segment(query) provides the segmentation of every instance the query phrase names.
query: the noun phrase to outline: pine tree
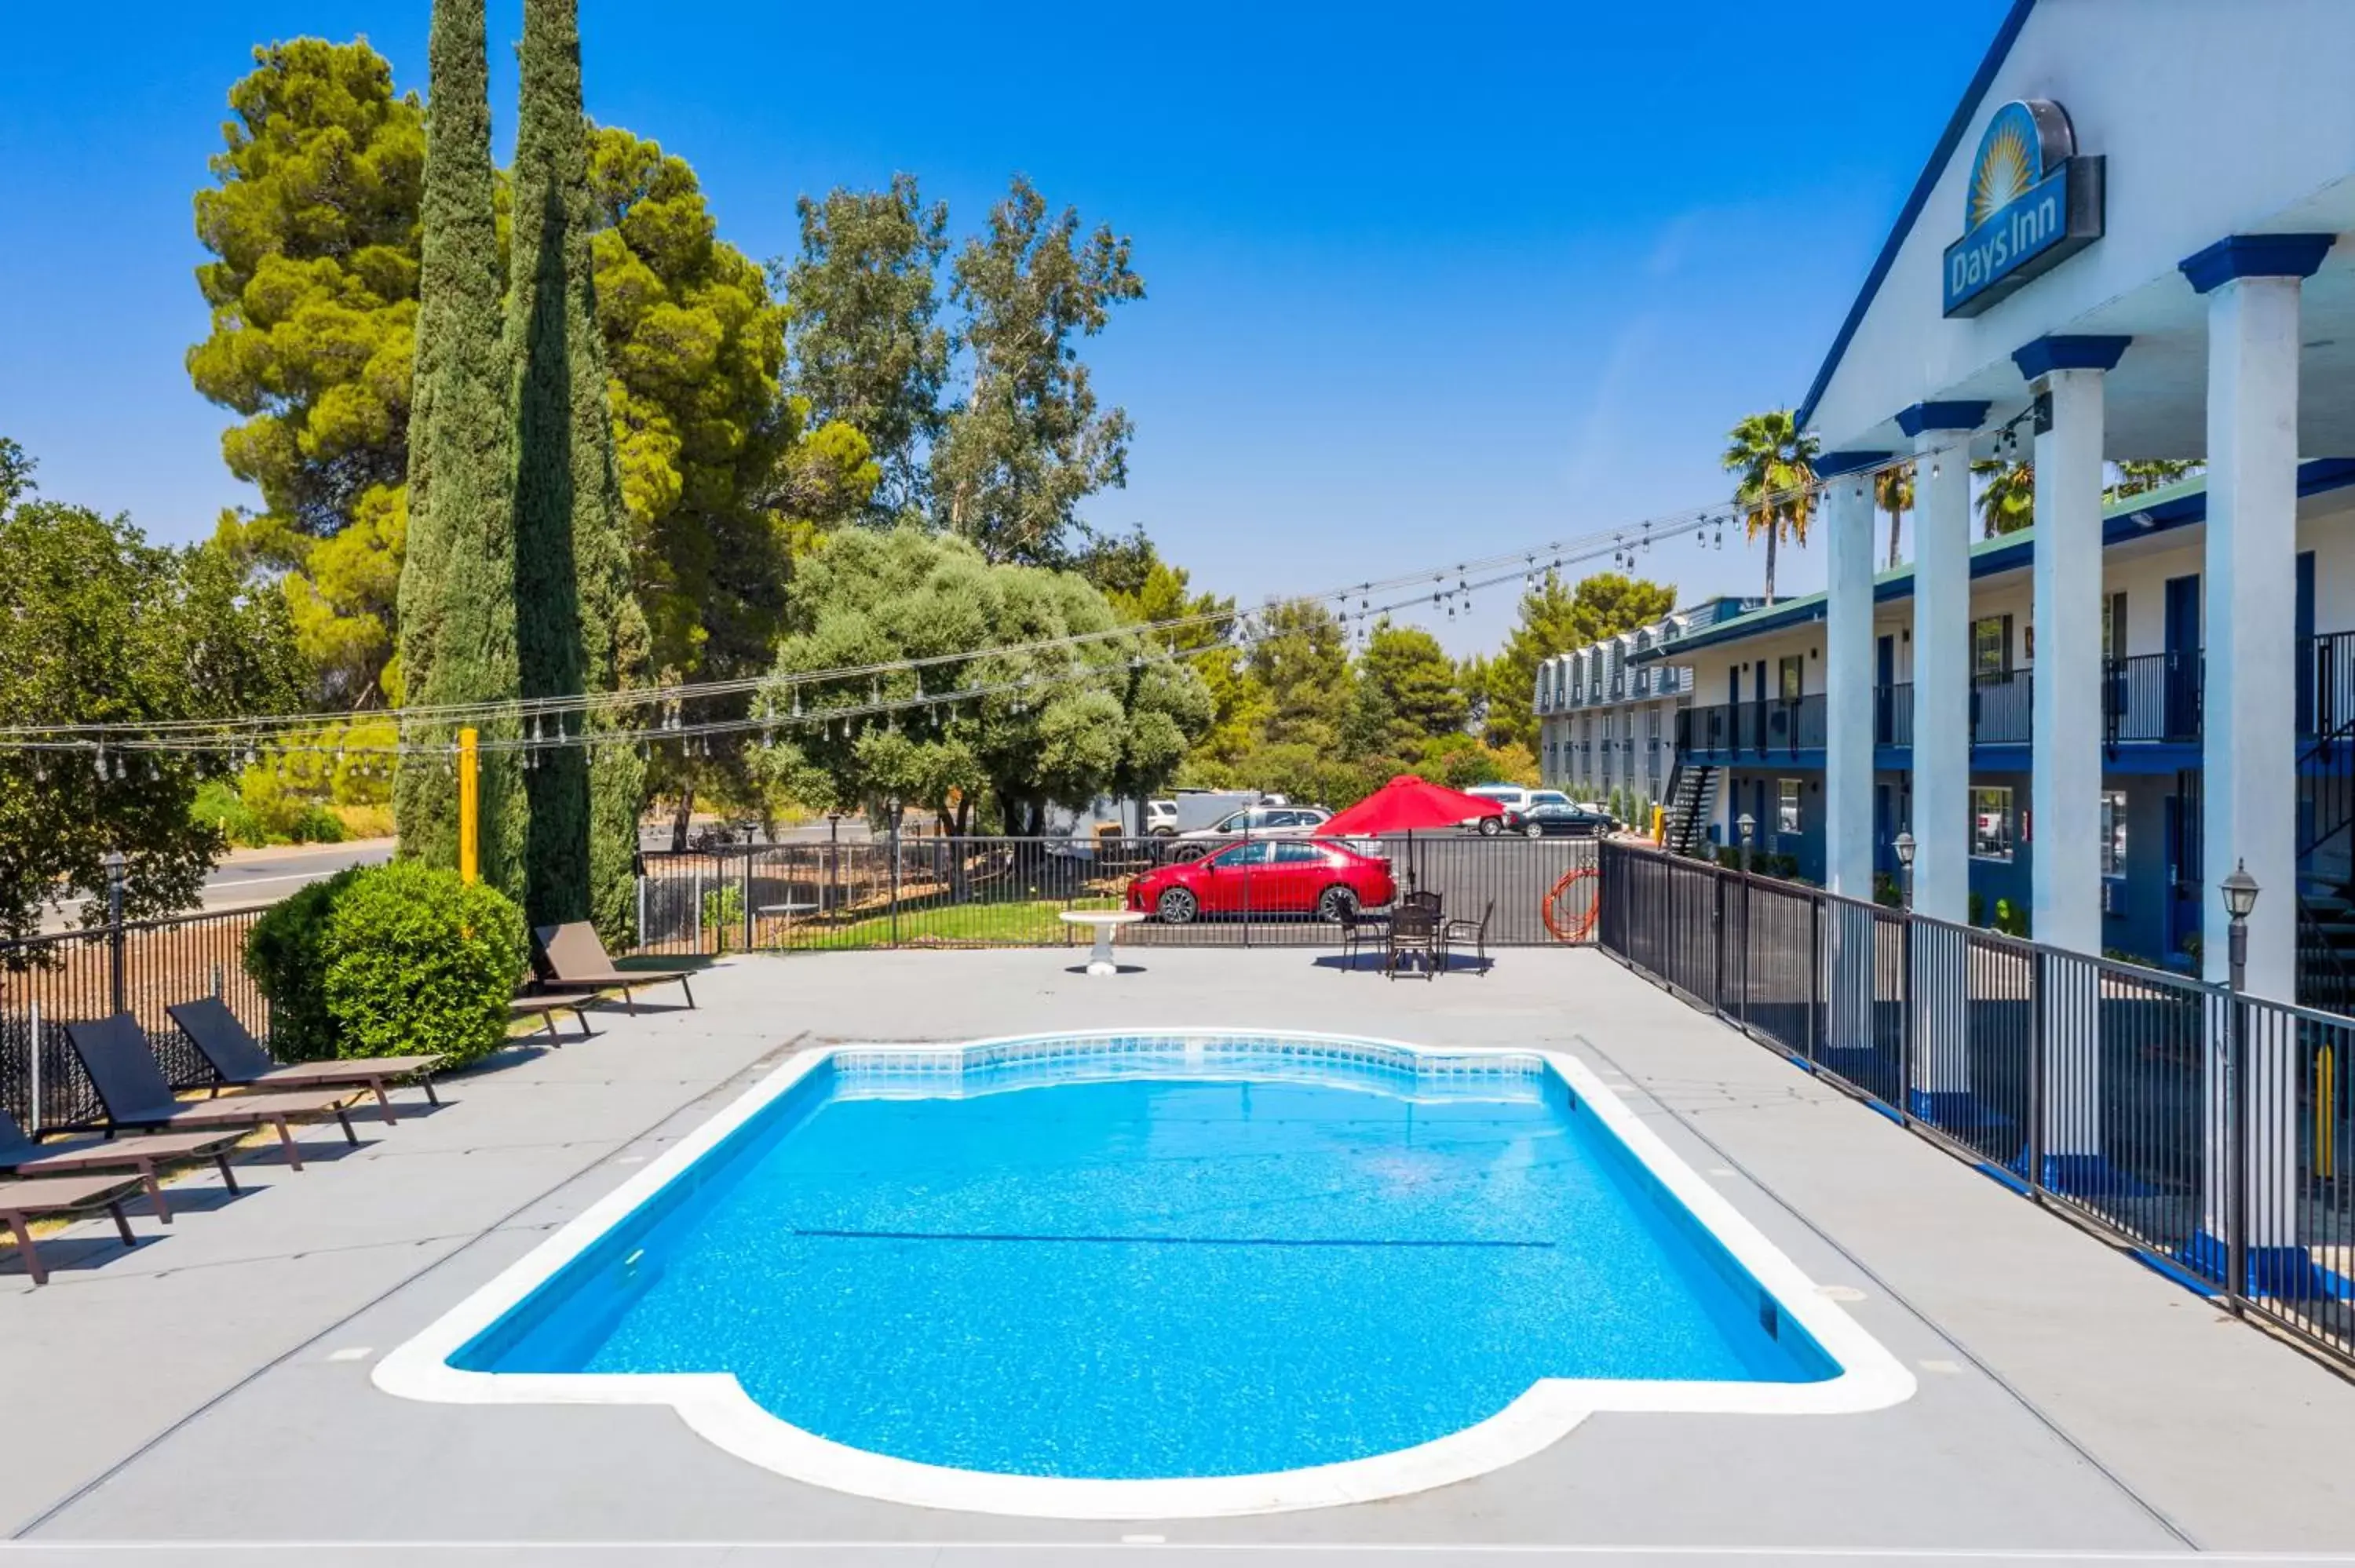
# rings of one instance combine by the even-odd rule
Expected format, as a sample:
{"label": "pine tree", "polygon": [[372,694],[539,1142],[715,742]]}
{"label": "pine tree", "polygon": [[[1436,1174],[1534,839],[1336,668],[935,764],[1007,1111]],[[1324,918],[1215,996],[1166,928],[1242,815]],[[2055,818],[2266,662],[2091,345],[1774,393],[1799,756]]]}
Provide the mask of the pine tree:
{"label": "pine tree", "polygon": [[[582,112],[576,0],[527,0],[521,51],[521,99],[513,185],[512,279],[506,331],[513,388],[515,598],[521,686],[527,697],[559,696],[641,683],[647,657],[647,626],[630,588],[628,544],[607,408],[607,376],[594,289],[586,121]],[[524,903],[533,925],[592,917],[610,940],[628,937],[633,919],[631,880],[645,766],[626,741],[536,749],[524,774],[530,802]],[[582,733],[576,719],[540,728],[538,738],[552,742],[564,733],[591,740],[628,723],[607,715]]]}
{"label": "pine tree", "polygon": [[[431,706],[513,699],[518,692],[513,519],[509,495],[507,415],[487,84],[484,0],[435,0],[429,48],[432,88],[422,202],[423,240],[409,458],[408,537],[400,588],[400,654],[409,705]],[[452,726],[414,720],[404,729],[404,744],[427,748],[404,758],[394,792],[402,853],[437,865],[454,865],[458,849],[453,771],[434,753],[453,743]],[[485,880],[513,895],[521,894],[527,806],[512,755],[490,749],[483,757],[480,854]],[[514,734],[511,725],[481,726],[485,741]]]}

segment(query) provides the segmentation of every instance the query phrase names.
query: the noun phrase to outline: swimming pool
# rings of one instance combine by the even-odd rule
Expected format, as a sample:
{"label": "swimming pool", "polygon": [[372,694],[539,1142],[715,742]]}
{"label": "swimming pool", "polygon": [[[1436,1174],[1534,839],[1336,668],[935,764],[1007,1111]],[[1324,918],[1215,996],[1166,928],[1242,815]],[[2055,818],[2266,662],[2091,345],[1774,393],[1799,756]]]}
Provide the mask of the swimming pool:
{"label": "swimming pool", "polygon": [[1526,1051],[1434,1051],[1385,1043],[1236,1030],[1039,1037],[936,1048],[845,1047],[798,1058],[377,1368],[378,1385],[420,1399],[669,1404],[722,1446],[790,1476],[899,1501],[1070,1517],[1171,1517],[1353,1501],[1445,1483],[1526,1456],[1604,1408],[1808,1414],[1870,1409],[1906,1396],[1912,1378],[1572,1059]]}

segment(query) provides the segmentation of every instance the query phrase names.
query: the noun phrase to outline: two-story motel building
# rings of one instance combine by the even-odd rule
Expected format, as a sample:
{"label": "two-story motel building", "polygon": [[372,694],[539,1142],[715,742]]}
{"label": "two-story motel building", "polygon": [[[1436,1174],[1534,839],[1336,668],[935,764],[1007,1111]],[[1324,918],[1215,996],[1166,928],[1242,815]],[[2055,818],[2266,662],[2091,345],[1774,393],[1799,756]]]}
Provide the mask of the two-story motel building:
{"label": "two-story motel building", "polygon": [[[1834,892],[1870,898],[1901,831],[1913,837],[1913,906],[1945,920],[1990,919],[2003,899],[2028,912],[2036,940],[2083,951],[2117,948],[2224,975],[2227,917],[2215,883],[2239,864],[2264,889],[2250,921],[2249,988],[2286,1000],[2321,969],[2355,963],[2331,950],[2355,831],[2355,5],[2333,0],[2017,0],[1881,249],[1798,412],[1819,440],[1828,591],[1689,629],[1635,657],[1689,670],[1675,745],[1679,769],[1707,770],[1702,800],[1721,842],[1742,814]],[[1969,462],[2007,448],[2034,463],[2034,528],[1977,542]],[[1878,575],[1871,471],[1909,455],[1915,465],[1912,565]],[[2204,461],[2204,478],[2122,500],[2105,497],[2117,462],[2147,458]]]}

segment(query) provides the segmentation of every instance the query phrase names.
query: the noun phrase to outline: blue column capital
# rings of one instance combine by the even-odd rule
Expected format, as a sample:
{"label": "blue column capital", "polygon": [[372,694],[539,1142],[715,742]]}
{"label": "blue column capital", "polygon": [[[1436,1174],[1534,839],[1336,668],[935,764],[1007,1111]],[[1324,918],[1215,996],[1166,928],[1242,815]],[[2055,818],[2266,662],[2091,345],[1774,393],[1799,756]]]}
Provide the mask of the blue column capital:
{"label": "blue column capital", "polygon": [[1986,401],[1930,401],[1916,404],[1897,413],[1895,421],[1902,433],[1909,437],[1917,437],[1927,431],[1958,431],[1977,429],[1985,419],[1990,405]]}
{"label": "blue column capital", "polygon": [[1833,478],[1876,467],[1888,461],[1893,454],[1884,451],[1850,450],[1821,453],[1812,462],[1812,471],[1818,479]]}
{"label": "blue column capital", "polygon": [[2304,279],[2316,273],[2338,238],[2331,234],[2230,235],[2178,263],[2198,294],[2206,295],[2228,282],[2245,278],[2268,277]]}
{"label": "blue column capital", "polygon": [[2052,372],[2062,370],[2090,370],[2106,372],[2115,369],[2132,339],[2126,336],[2053,334],[2041,337],[2016,350],[2012,356],[2023,377],[2032,382]]}

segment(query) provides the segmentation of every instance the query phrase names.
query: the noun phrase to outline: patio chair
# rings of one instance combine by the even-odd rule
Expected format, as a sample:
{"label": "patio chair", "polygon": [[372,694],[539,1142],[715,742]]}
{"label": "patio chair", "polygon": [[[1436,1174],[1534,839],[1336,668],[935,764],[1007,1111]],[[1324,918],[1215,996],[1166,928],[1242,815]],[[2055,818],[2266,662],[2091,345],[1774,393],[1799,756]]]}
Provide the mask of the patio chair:
{"label": "patio chair", "polygon": [[1407,893],[1399,899],[1401,909],[1412,909],[1425,912],[1433,918],[1440,918],[1443,913],[1443,896],[1435,891],[1421,890]]}
{"label": "patio chair", "polygon": [[232,1131],[168,1133],[113,1139],[84,1139],[44,1145],[26,1137],[21,1128],[5,1109],[0,1109],[0,1171],[13,1177],[37,1178],[99,1171],[127,1173],[145,1190],[155,1215],[162,1224],[172,1224],[172,1214],[158,1179],[158,1170],[165,1164],[204,1159],[214,1161],[229,1192],[240,1192],[229,1157],[241,1135]]}
{"label": "patio chair", "polygon": [[166,1013],[195,1045],[219,1078],[219,1086],[268,1090],[365,1089],[373,1094],[389,1126],[398,1120],[387,1093],[388,1084],[416,1079],[430,1103],[440,1104],[430,1075],[445,1059],[438,1054],[283,1064],[275,1062],[230,1010],[217,997],[166,1006]]}
{"label": "patio chair", "polygon": [[353,1145],[358,1141],[346,1108],[348,1097],[343,1093],[293,1092],[182,1102],[176,1098],[134,1016],[125,1012],[102,1021],[65,1023],[69,1039],[100,1099],[110,1134],[123,1129],[273,1128],[292,1169],[301,1171],[303,1162],[290,1124],[333,1116]]}
{"label": "patio chair", "polygon": [[1474,942],[1481,973],[1484,977],[1489,969],[1485,951],[1485,937],[1495,910],[1495,901],[1492,897],[1487,903],[1482,915],[1476,922],[1463,917],[1444,922],[1442,935],[1444,950],[1451,951],[1457,941],[1468,938]]}
{"label": "patio chair", "polygon": [[634,1015],[634,988],[674,982],[681,984],[690,1008],[695,1006],[689,980],[693,971],[685,969],[622,971],[615,967],[590,922],[582,921],[536,928],[535,935],[542,960],[541,980],[544,990],[574,991],[621,989],[627,1011]]}
{"label": "patio chair", "polygon": [[1388,916],[1366,913],[1353,905],[1337,914],[1343,957],[1353,961],[1359,949],[1369,941],[1384,939],[1391,923]]}
{"label": "patio chair", "polygon": [[48,1275],[31,1234],[30,1221],[36,1218],[71,1213],[84,1208],[102,1205],[109,1212],[126,1248],[136,1246],[136,1240],[122,1205],[122,1200],[140,1187],[137,1179],[119,1176],[59,1176],[0,1183],[0,1221],[5,1221],[34,1286],[46,1285]]}
{"label": "patio chair", "polygon": [[1390,923],[1385,952],[1385,973],[1394,981],[1399,966],[1409,954],[1420,953],[1425,980],[1433,978],[1443,945],[1444,926],[1435,913],[1421,906],[1402,905]]}

